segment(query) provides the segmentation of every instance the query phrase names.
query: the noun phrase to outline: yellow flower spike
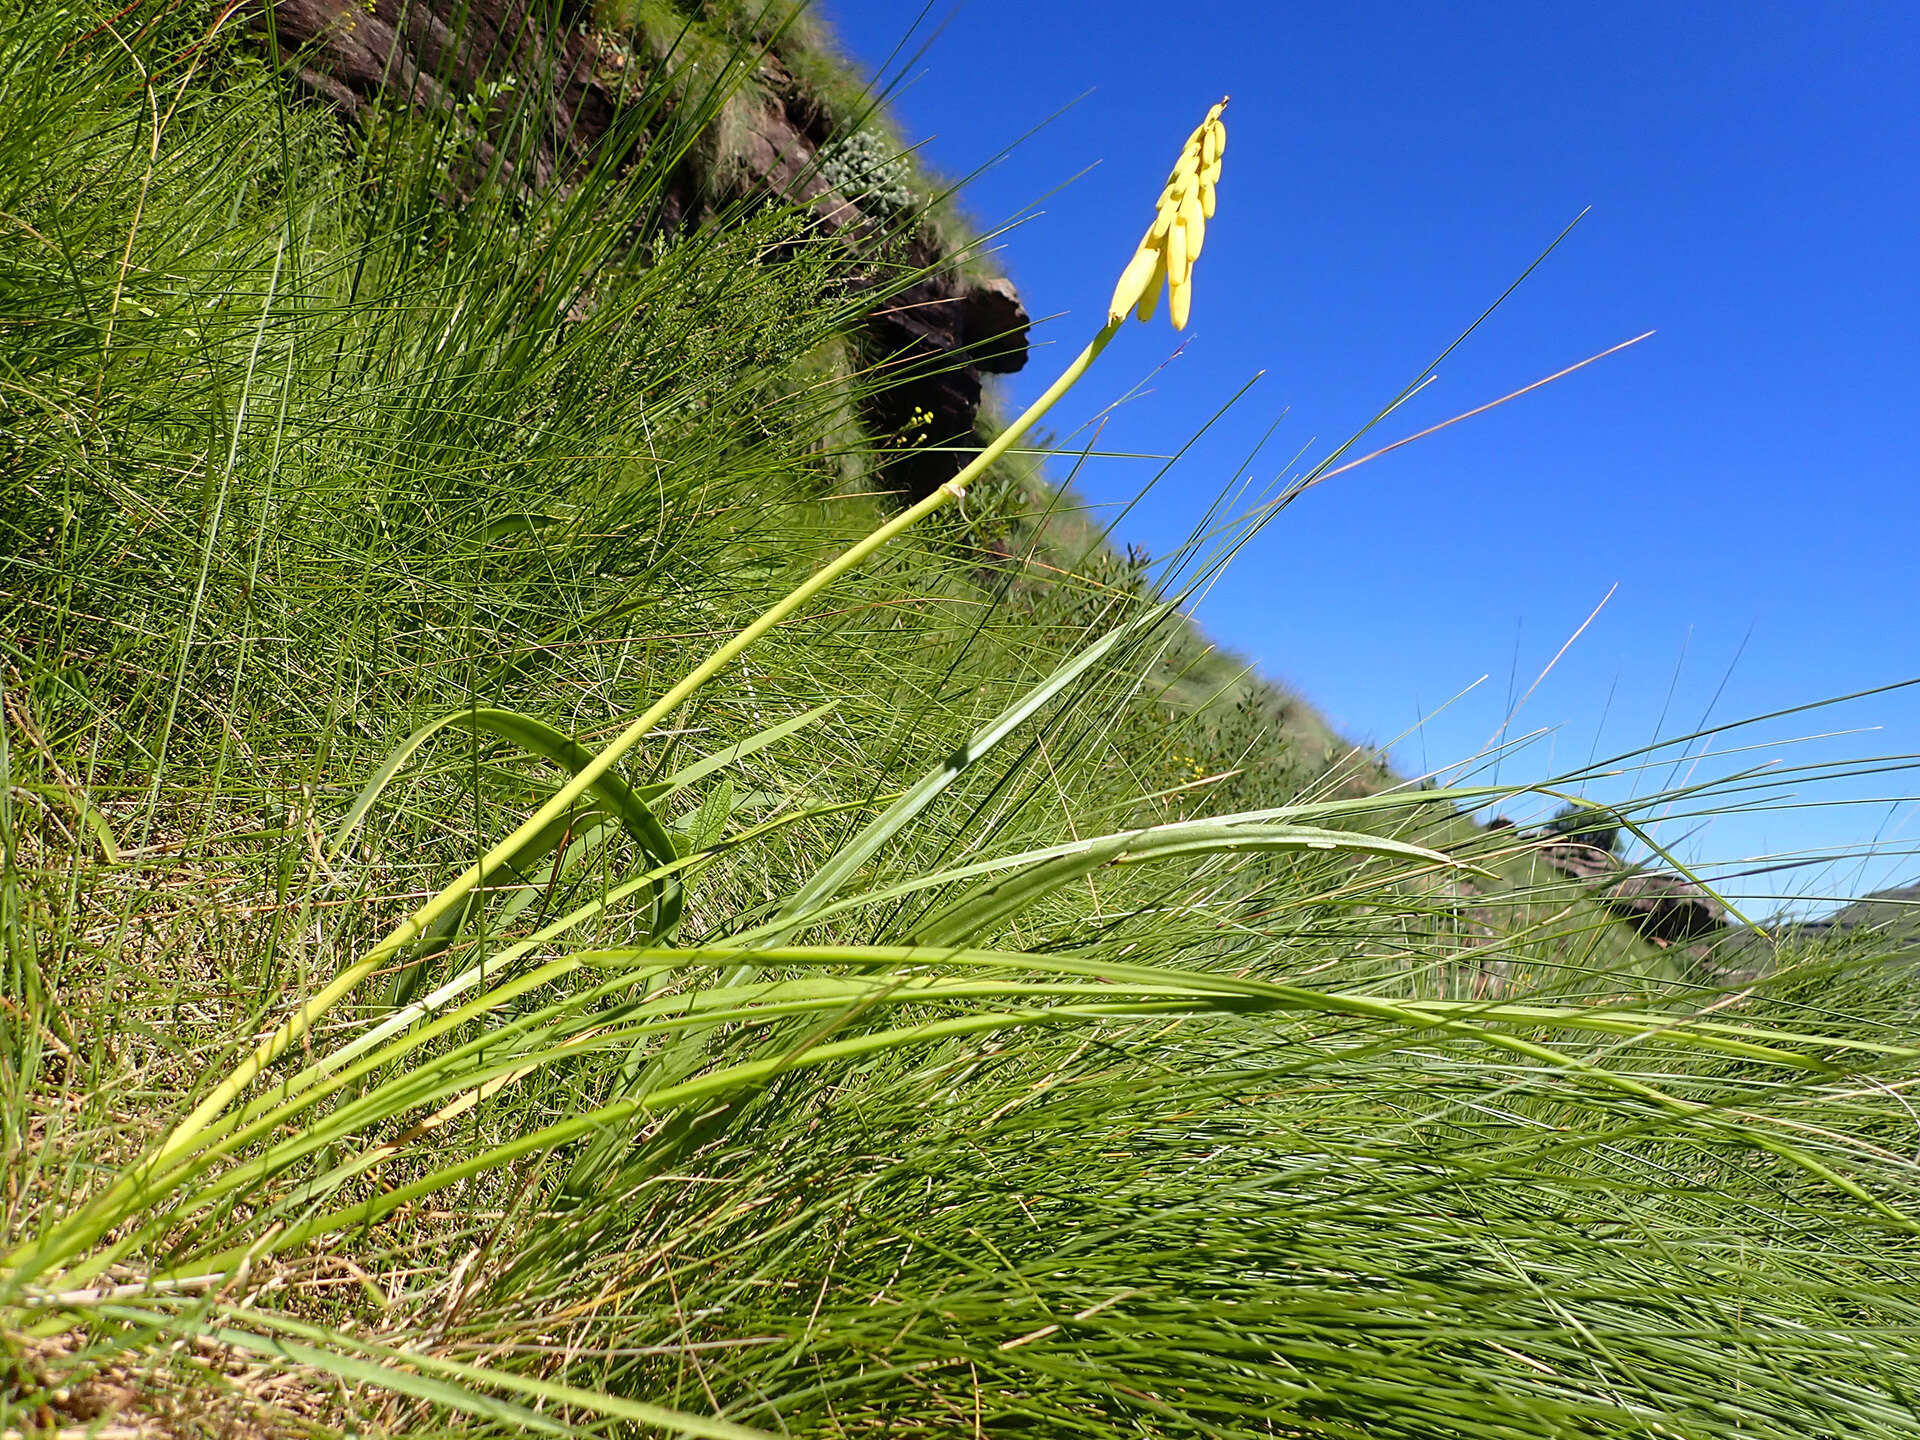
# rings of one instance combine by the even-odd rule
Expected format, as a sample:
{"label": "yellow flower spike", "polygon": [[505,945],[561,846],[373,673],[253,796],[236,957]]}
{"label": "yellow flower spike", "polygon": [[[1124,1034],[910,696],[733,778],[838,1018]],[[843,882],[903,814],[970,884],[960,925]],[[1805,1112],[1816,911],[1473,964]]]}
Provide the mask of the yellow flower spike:
{"label": "yellow flower spike", "polygon": [[1221,116],[1227,101],[1221,100],[1190,135],[1159,198],[1155,220],[1120,277],[1109,305],[1108,325],[1117,325],[1130,311],[1146,322],[1156,311],[1163,281],[1168,289],[1170,318],[1176,329],[1183,329],[1190,313],[1192,268],[1204,245],[1205,222],[1215,214],[1216,192],[1227,135]]}

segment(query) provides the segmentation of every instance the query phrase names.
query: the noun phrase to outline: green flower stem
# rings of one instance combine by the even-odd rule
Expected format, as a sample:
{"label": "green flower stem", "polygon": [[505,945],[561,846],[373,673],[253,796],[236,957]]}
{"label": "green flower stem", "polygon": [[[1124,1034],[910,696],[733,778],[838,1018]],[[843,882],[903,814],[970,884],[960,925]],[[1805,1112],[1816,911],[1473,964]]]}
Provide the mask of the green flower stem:
{"label": "green flower stem", "polygon": [[[529,818],[465,872],[422,905],[372,949],[304,1003],[196,1107],[141,1164],[68,1222],[94,1234],[79,1239],[82,1248],[106,1230],[131,1196],[148,1196],[171,1160],[192,1143],[261,1072],[311,1029],[340,999],[420,937],[432,923],[476,888],[522,845],[570,807],[628,751],[734,659],[830,585],[918,522],[964,496],[965,488],[1017,442],[1074,386],[1116,333],[1120,322],[1109,320],[1042,395],[974,457],[951,481],[882,525],[823,567],[721,646],[669,690]],[[56,1262],[66,1246],[53,1236],[37,1258]]]}

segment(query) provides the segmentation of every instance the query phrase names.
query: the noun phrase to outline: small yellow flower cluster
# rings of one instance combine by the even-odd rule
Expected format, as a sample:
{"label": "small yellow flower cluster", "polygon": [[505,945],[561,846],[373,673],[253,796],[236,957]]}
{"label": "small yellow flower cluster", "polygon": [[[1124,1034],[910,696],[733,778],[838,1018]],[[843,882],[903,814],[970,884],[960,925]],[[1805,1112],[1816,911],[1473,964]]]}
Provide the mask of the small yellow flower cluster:
{"label": "small yellow flower cluster", "polygon": [[1134,309],[1143,322],[1151,318],[1157,307],[1163,280],[1168,285],[1170,319],[1177,330],[1185,327],[1191,305],[1191,268],[1202,249],[1206,219],[1212,218],[1226,135],[1221,116],[1228,100],[1213,105],[1202,124],[1191,135],[1160,198],[1157,217],[1117,284],[1109,309],[1109,323],[1117,323]]}
{"label": "small yellow flower cluster", "polygon": [[891,439],[895,446],[904,448],[926,444],[930,437],[929,429],[935,418],[931,411],[917,404],[909,416],[903,429]]}

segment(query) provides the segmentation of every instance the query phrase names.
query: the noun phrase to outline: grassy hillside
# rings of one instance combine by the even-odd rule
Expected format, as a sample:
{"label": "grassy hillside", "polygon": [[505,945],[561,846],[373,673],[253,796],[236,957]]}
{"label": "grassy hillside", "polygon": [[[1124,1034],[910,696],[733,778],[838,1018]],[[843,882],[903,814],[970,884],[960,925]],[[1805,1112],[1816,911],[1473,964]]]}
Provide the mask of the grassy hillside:
{"label": "grassy hillside", "polygon": [[[890,381],[847,338],[876,297],[875,267],[802,204],[725,201],[689,228],[663,202],[702,146],[719,152],[766,33],[751,23],[693,31],[566,184],[464,164],[501,138],[464,106],[345,126],[298,93],[244,35],[180,11],[40,10],[0,30],[0,1426],[141,1432],[1844,1437],[1919,1433],[1910,971],[1841,949],[1730,996],[1535,873],[1529,851],[1463,813],[1507,797],[1406,789],[1241,678],[1179,616],[1246,520],[1176,555],[1159,593],[1098,542],[1031,458],[1004,463],[804,598],[699,686],[684,682],[846,548],[902,515],[875,480],[902,434],[874,431],[862,398]],[[598,16],[643,55],[670,7]],[[691,102],[674,54],[725,77]]]}

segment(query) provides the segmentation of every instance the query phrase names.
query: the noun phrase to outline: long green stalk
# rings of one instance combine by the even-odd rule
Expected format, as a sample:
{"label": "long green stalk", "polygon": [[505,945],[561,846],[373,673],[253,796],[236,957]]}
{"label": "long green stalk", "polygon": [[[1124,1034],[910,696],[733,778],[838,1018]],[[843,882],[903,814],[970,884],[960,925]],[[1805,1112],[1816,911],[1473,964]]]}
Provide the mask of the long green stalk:
{"label": "long green stalk", "polygon": [[310,1029],[314,1022],[376,969],[420,937],[428,926],[493,873],[527,841],[574,805],[626,753],[732,661],[815,596],[920,521],[964,496],[966,487],[1033,427],[1077,382],[1116,332],[1120,322],[1111,318],[1049,388],[951,480],[856,543],[787,594],[680,680],[511,834],[409,916],[370,951],[300,1008],[173,1130],[149,1160],[161,1162],[186,1145],[265,1067]]}
{"label": "long green stalk", "polygon": [[34,1248],[10,1254],[7,1268],[17,1270],[24,1259],[32,1271],[69,1256],[103,1232],[99,1217],[113,1217],[131,1196],[148,1191],[173,1158],[192,1143],[261,1072],[311,1029],[330,1009],[496,871],[527,841],[574,805],[625,754],[731,662],[823,590],[925,518],[965,496],[966,487],[1031,430],[1086,372],[1120,327],[1112,317],[1043,393],[954,477],[847,549],[783,597],[675,684],[514,831],[412,913],[377,944],[306,1001],[198,1104],[146,1159]]}

